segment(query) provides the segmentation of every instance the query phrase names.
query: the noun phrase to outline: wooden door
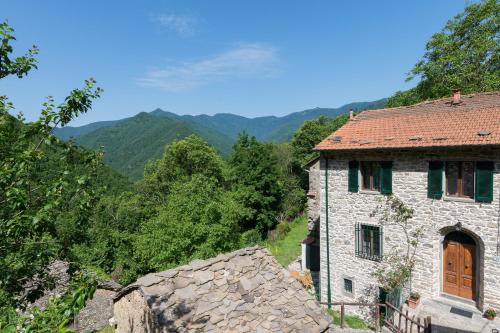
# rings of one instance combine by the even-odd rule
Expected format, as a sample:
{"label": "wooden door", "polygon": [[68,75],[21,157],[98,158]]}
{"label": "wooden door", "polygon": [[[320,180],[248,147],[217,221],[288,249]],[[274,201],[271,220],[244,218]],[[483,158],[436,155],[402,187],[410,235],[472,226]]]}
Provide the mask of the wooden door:
{"label": "wooden door", "polygon": [[447,240],[444,242],[443,269],[443,291],[447,293],[470,299],[475,299],[475,246],[471,244],[466,244],[455,241]]}

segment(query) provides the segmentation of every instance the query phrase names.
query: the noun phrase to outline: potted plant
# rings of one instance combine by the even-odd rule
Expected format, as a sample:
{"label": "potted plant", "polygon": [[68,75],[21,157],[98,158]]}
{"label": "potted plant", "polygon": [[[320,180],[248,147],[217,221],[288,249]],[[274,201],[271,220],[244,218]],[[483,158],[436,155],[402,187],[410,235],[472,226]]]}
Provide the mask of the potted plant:
{"label": "potted plant", "polygon": [[415,309],[418,305],[420,301],[420,297],[421,297],[419,293],[415,292],[411,292],[409,297],[407,301],[409,307],[413,309]]}
{"label": "potted plant", "polygon": [[484,312],[485,319],[486,317],[489,320],[493,320],[496,316],[496,311],[494,309],[490,308],[488,309]]}

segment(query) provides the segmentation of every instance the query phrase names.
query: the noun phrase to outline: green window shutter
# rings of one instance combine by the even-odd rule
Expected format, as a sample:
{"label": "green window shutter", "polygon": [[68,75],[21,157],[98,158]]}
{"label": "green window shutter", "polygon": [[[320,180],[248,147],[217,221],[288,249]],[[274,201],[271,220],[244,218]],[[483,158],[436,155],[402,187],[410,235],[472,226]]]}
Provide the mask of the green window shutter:
{"label": "green window shutter", "polygon": [[442,188],[443,186],[443,174],[444,162],[440,161],[429,161],[428,178],[428,198],[437,199],[441,199],[443,192]]}
{"label": "green window shutter", "polygon": [[492,202],[493,198],[493,175],[494,163],[490,161],[481,161],[476,163],[475,198],[476,202],[483,202],[488,203]]}
{"label": "green window shutter", "polygon": [[362,252],[362,249],[361,244],[362,246],[360,224],[356,222],[355,227],[355,254],[356,256],[360,256]]}
{"label": "green window shutter", "polygon": [[348,191],[351,192],[358,192],[359,184],[358,176],[359,170],[359,161],[349,161],[348,183]]}
{"label": "green window shutter", "polygon": [[380,164],[380,193],[385,194],[392,194],[392,161],[382,161]]}

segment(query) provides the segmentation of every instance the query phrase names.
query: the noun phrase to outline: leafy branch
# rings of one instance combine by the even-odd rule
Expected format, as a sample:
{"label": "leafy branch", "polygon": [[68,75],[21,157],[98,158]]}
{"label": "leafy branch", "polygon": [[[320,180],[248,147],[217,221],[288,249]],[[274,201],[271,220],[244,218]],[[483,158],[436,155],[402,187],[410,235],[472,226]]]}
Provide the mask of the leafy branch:
{"label": "leafy branch", "polygon": [[413,227],[411,220],[414,215],[414,210],[403,202],[403,201],[394,195],[390,195],[386,199],[384,207],[378,206],[374,214],[379,213],[380,207],[382,210],[380,220],[381,224],[399,227],[402,231],[405,241],[403,254],[395,248],[389,255],[384,256],[383,264],[376,268],[372,274],[386,291],[390,291],[401,287],[410,280],[415,264],[415,258],[417,249],[423,234],[423,227]]}

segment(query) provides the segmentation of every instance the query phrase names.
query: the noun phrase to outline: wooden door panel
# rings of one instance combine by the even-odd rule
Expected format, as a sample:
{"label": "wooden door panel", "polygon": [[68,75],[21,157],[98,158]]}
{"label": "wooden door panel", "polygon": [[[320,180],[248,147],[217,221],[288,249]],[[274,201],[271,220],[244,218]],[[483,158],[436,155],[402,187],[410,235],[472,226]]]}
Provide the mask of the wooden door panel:
{"label": "wooden door panel", "polygon": [[455,294],[458,294],[459,290],[458,262],[459,252],[459,244],[455,242],[447,241],[444,244],[444,270],[443,268],[444,276],[444,292]]}
{"label": "wooden door panel", "polygon": [[475,299],[475,246],[470,244],[464,244],[453,241],[445,241],[443,245],[443,272],[444,276],[443,283],[443,291],[452,294],[462,297],[471,299]]}
{"label": "wooden door panel", "polygon": [[460,279],[459,283],[460,289],[460,296],[473,299],[475,296],[475,288],[474,273],[475,269],[474,265],[475,251],[475,246],[468,244],[460,244],[460,273],[459,277]]}

